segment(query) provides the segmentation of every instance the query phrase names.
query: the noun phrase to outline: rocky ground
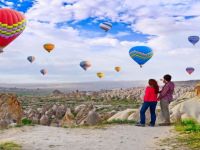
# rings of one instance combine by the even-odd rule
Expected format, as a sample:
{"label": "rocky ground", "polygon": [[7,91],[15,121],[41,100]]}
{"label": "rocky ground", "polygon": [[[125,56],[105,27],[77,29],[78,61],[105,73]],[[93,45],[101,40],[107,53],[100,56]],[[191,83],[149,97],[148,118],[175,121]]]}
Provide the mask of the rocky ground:
{"label": "rocky ground", "polygon": [[158,144],[161,139],[172,136],[171,127],[154,127],[156,128],[148,127],[138,127],[127,125],[119,125],[115,126],[110,126],[105,128],[99,129],[69,129],[52,127],[44,126],[26,127],[22,128],[16,128],[0,132],[0,141],[14,141],[22,145],[24,150],[66,150],[70,149],[75,150],[159,150],[163,149],[168,150],[171,148],[168,146],[161,146]]}
{"label": "rocky ground", "polygon": [[[169,145],[163,144],[164,148],[158,144],[159,140],[163,138],[168,138],[172,135],[171,127],[157,127],[153,128],[147,127],[143,128],[127,125],[110,126],[102,129],[84,129],[79,125],[92,125],[101,124],[105,122],[111,122],[116,120],[137,121],[139,118],[139,105],[141,105],[141,97],[143,88],[131,88],[129,89],[120,89],[95,92],[81,92],[77,91],[70,93],[63,93],[57,90],[55,90],[52,94],[44,96],[22,95],[18,96],[11,94],[0,94],[0,128],[4,128],[15,125],[25,118],[32,121],[36,126],[31,127],[13,128],[6,130],[0,131],[0,141],[15,141],[21,144],[25,150],[40,150],[53,149],[57,150],[62,149],[71,149],[73,146],[73,150],[97,150],[106,149],[117,150],[126,149],[135,150],[171,149]],[[195,93],[194,87],[188,86],[177,86],[174,94],[175,100],[170,106],[171,120],[177,120],[192,117],[199,121],[200,93],[200,85]],[[159,117],[160,111],[159,105],[157,108],[157,121],[162,119]],[[147,123],[149,120],[149,114],[147,111]],[[78,125],[79,129],[73,129]]]}

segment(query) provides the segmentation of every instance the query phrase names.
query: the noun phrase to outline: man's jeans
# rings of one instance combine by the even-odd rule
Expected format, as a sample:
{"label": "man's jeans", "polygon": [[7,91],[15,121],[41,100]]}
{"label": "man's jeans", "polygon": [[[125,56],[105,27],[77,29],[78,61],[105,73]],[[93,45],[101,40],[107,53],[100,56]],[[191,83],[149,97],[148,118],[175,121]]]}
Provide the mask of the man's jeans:
{"label": "man's jeans", "polygon": [[160,102],[161,112],[162,118],[164,121],[164,123],[170,123],[170,119],[169,106],[170,102],[167,100],[161,99]]}
{"label": "man's jeans", "polygon": [[151,118],[151,122],[150,123],[151,125],[155,125],[156,117],[156,113],[155,113],[157,102],[144,102],[141,108],[140,113],[140,122],[141,124],[145,124],[146,118],[145,113],[148,108],[150,108]]}

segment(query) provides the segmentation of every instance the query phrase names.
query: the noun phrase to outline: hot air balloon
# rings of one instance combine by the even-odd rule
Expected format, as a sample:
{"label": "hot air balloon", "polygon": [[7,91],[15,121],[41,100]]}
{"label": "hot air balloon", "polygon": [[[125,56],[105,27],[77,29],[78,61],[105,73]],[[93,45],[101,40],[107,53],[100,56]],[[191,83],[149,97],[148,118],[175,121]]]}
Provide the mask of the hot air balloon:
{"label": "hot air balloon", "polygon": [[192,67],[187,67],[186,70],[186,72],[190,75],[196,70]]}
{"label": "hot air balloon", "polygon": [[121,71],[121,67],[117,66],[116,65],[115,69],[118,73],[119,72]]}
{"label": "hot air balloon", "polygon": [[48,71],[45,69],[44,69],[40,70],[40,71],[42,75],[46,75]]}
{"label": "hot air balloon", "polygon": [[43,45],[44,49],[48,52],[50,53],[55,47],[55,45],[50,43],[47,43]]}
{"label": "hot air balloon", "polygon": [[110,30],[112,28],[112,24],[108,22],[104,22],[99,25],[101,29],[102,29],[106,32]]}
{"label": "hot air balloon", "polygon": [[129,50],[129,54],[132,59],[142,67],[142,65],[143,65],[153,56],[153,52],[152,49],[146,46],[136,46],[134,47]]}
{"label": "hot air balloon", "polygon": [[189,43],[190,41],[194,46],[199,40],[199,36],[189,36],[188,39]]}
{"label": "hot air balloon", "polygon": [[34,56],[31,56],[27,57],[27,60],[31,63],[33,63],[35,61],[35,57]]}
{"label": "hot air balloon", "polygon": [[26,22],[25,18],[20,12],[7,8],[0,8],[0,52],[3,52],[3,49],[19,36],[24,30],[26,26]]}
{"label": "hot air balloon", "polygon": [[102,78],[106,75],[102,72],[98,72],[97,75],[99,78]]}
{"label": "hot air balloon", "polygon": [[86,71],[90,66],[91,68],[91,63],[88,61],[83,61],[81,62],[80,63],[80,67],[81,67]]}

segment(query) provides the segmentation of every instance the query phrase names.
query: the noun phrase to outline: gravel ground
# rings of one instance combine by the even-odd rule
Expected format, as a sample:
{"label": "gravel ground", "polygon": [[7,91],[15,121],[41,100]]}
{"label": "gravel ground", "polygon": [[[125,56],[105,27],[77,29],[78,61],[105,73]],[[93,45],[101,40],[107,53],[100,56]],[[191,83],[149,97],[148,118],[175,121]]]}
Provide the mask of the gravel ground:
{"label": "gravel ground", "polygon": [[105,128],[99,129],[89,128],[85,129],[81,128],[76,128],[72,129],[66,128],[60,128],[44,126],[38,126],[18,128],[9,129],[9,130],[0,131],[0,142],[5,141],[14,141],[22,145],[24,150],[157,150],[170,149],[166,147],[162,148],[157,144],[156,144],[159,140],[164,138],[169,137],[173,134],[171,131],[171,127],[139,127],[128,125],[118,125],[114,126],[109,126]]}

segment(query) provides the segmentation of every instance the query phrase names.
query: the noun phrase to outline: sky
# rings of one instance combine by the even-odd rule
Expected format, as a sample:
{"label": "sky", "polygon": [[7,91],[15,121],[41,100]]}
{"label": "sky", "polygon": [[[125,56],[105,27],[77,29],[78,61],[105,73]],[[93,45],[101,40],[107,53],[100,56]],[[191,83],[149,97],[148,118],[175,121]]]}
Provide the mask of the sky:
{"label": "sky", "polygon": [[[147,80],[150,78],[154,78],[158,80],[165,74],[171,74],[174,80],[188,80],[199,79],[200,75],[200,42],[194,46],[188,42],[188,36],[193,35],[200,36],[200,0],[142,0],[138,1],[128,0],[97,0],[93,1],[89,0],[0,0],[0,8],[10,8],[23,12],[27,20],[27,25],[25,31],[14,41],[4,49],[4,53],[0,55],[0,83],[47,83],[70,82],[104,81],[139,80]],[[129,51],[132,47],[142,45],[152,47],[154,54],[152,59],[145,64],[142,69],[129,57]],[[83,60],[87,60],[92,62],[92,67],[87,72],[80,68],[79,63]],[[112,23],[113,27],[108,33],[99,28],[99,24],[106,21]],[[55,44],[55,50],[49,54],[43,48],[44,43],[51,43]],[[197,70],[191,75],[188,75],[185,70],[186,67],[193,67]],[[27,60],[27,56],[36,56],[36,61],[31,65]],[[96,76],[96,72],[105,72],[105,78],[100,80]],[[48,75],[42,76],[39,71],[44,68],[48,70]],[[114,66],[121,66],[122,70],[119,74],[114,71]]]}

